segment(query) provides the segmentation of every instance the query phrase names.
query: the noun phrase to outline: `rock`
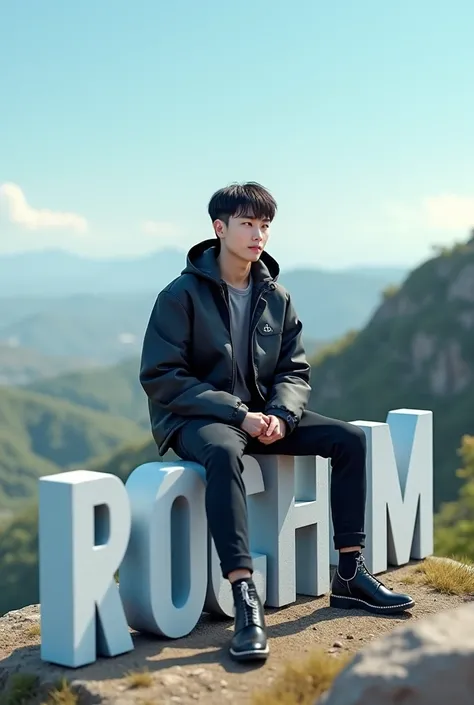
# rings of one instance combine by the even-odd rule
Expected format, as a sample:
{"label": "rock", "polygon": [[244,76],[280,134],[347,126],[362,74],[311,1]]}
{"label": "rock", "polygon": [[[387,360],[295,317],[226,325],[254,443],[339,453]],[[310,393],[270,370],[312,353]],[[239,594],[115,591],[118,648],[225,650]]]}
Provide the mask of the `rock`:
{"label": "rock", "polygon": [[340,641],[336,641],[333,643],[333,647],[340,648],[342,648],[343,645],[342,644]]}
{"label": "rock", "polygon": [[353,640],[354,638],[355,637],[351,634],[347,634],[346,637],[349,640]]}
{"label": "rock", "polygon": [[450,702],[459,705],[473,705],[474,677],[472,667],[474,660],[474,605],[468,604],[453,610],[442,612],[409,625],[397,628],[386,636],[362,650],[335,680],[330,691],[318,701],[318,705],[400,705],[445,705]]}
{"label": "rock", "polygon": [[214,679],[214,677],[213,673],[208,671],[202,670],[203,671],[199,673],[198,679],[203,685],[207,685],[212,683]]}
{"label": "rock", "polygon": [[15,631],[24,629],[35,624],[39,624],[40,620],[40,612],[39,605],[33,605],[20,609],[11,611],[5,614],[1,619],[2,630],[10,630]]}
{"label": "rock", "polygon": [[198,668],[193,670],[188,673],[189,676],[198,677],[207,672],[202,668]]}
{"label": "rock", "polygon": [[164,673],[160,679],[162,684],[166,687],[171,687],[179,685],[184,681],[182,676],[170,673]]}

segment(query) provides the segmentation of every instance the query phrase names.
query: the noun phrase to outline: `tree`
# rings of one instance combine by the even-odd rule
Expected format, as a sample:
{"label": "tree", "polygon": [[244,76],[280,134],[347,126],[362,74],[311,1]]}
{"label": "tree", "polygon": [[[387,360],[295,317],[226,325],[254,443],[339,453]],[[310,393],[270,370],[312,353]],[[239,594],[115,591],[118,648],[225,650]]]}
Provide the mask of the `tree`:
{"label": "tree", "polygon": [[435,522],[435,553],[438,555],[474,561],[474,436],[464,436],[459,453],[462,459],[463,466],[457,471],[457,475],[465,480],[461,487],[456,501],[443,504]]}
{"label": "tree", "polygon": [[37,603],[39,595],[38,552],[38,515],[36,506],[32,505],[16,516],[0,529],[0,616],[10,610]]}

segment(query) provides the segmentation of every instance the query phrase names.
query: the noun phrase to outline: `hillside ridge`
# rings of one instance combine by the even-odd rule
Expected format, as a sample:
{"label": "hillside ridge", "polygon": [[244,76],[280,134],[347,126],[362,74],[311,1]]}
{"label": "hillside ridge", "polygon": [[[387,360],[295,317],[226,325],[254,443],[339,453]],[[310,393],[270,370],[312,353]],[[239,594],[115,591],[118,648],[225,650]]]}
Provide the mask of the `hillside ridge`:
{"label": "hillside ridge", "polygon": [[362,330],[350,332],[315,356],[312,367],[310,408],[329,416],[335,416],[349,421],[359,419],[384,421],[389,410],[402,407],[432,410],[434,415],[435,501],[436,508],[443,501],[455,498],[460,483],[455,474],[459,462],[457,452],[462,436],[474,434],[474,241],[448,250],[422,264],[407,277],[402,286],[387,291],[384,300]]}

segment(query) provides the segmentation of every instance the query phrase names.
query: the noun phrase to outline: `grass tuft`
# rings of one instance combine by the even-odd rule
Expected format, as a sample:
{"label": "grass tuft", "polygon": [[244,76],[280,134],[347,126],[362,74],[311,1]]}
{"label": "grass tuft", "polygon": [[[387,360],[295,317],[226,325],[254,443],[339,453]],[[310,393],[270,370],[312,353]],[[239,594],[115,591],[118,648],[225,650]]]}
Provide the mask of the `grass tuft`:
{"label": "grass tuft", "polygon": [[331,656],[321,651],[316,651],[308,658],[301,662],[288,663],[283,672],[269,688],[255,693],[252,700],[252,705],[314,705],[315,700],[330,688],[335,678],[353,657],[348,655],[341,657]]}
{"label": "grass tuft", "polygon": [[78,705],[79,699],[78,694],[74,692],[66,678],[62,678],[59,682],[48,694],[48,701],[43,705]]}
{"label": "grass tuft", "polygon": [[27,631],[27,635],[32,638],[40,636],[41,632],[41,627],[39,623],[34,623],[29,627]]}
{"label": "grass tuft", "polygon": [[127,685],[129,689],[138,688],[142,688],[151,686],[153,681],[152,676],[147,669],[140,671],[132,671],[127,673],[126,678]]}
{"label": "grass tuft", "polygon": [[407,585],[415,583],[431,587],[441,593],[455,595],[474,595],[474,566],[470,561],[466,560],[461,562],[449,558],[435,557],[429,557],[415,567],[411,574],[406,577],[404,581]]}
{"label": "grass tuft", "polygon": [[4,697],[3,702],[6,705],[25,705],[31,701],[36,694],[38,689],[38,677],[32,674],[20,673],[15,673],[9,679],[7,692]]}

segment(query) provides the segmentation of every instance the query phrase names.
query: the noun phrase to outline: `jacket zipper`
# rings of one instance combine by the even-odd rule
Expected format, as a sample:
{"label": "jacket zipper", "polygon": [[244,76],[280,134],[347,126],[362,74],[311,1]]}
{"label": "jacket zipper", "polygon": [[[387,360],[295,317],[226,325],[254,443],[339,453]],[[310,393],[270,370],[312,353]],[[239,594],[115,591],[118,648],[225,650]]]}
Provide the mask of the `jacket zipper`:
{"label": "jacket zipper", "polygon": [[227,308],[229,319],[229,333],[231,345],[232,355],[232,369],[231,388],[230,393],[233,394],[235,382],[236,372],[236,367],[234,351],[234,347],[232,335],[232,329],[230,317],[231,317],[229,304],[228,299],[228,292],[225,284],[221,284],[221,289],[224,300]]}
{"label": "jacket zipper", "polygon": [[253,325],[254,321],[253,320],[257,309],[261,299],[264,293],[268,290],[268,286],[264,286],[258,295],[252,315],[252,326],[251,347],[252,369],[253,367],[254,379],[255,387],[260,397],[263,401],[267,401],[261,391],[258,382],[258,373],[254,353],[255,334],[257,325]]}

